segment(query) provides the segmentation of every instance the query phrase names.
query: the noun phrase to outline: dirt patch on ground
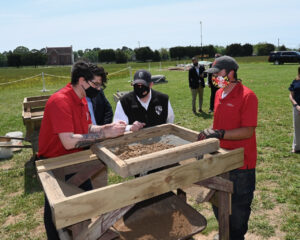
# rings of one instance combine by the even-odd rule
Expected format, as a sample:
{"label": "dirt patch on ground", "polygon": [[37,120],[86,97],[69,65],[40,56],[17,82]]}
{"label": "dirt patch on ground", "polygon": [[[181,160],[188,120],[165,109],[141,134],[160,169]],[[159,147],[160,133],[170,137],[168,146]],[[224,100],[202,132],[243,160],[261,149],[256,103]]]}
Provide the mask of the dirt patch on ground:
{"label": "dirt patch on ground", "polygon": [[30,231],[30,236],[34,238],[36,237],[40,237],[41,235],[45,234],[45,230],[43,222],[43,219],[44,207],[40,207],[42,208],[37,209],[36,213],[35,213],[33,218],[37,220],[40,224],[37,227]]}
{"label": "dirt patch on ground", "polygon": [[207,235],[204,235],[200,233],[193,236],[194,237],[190,239],[193,240],[213,240],[214,236],[218,233],[217,231],[213,231],[211,232]]}
{"label": "dirt patch on ground", "polygon": [[7,170],[11,168],[12,168],[12,164],[9,162],[5,163],[4,163],[0,165],[0,170]]}
{"label": "dirt patch on ground", "polygon": [[14,192],[7,195],[11,198],[16,196],[20,196],[21,195],[23,191],[19,190],[21,191]]}
{"label": "dirt patch on ground", "polygon": [[43,224],[38,225],[37,227],[30,231],[30,236],[34,238],[34,237],[38,237],[43,234],[45,233],[45,229]]}
{"label": "dirt patch on ground", "polygon": [[3,227],[4,227],[18,223],[20,221],[25,218],[26,215],[24,214],[18,214],[20,215],[12,216],[13,215],[8,216],[4,224],[3,223]]}
{"label": "dirt patch on ground", "polygon": [[154,143],[145,145],[147,144],[126,145],[116,148],[115,153],[118,157],[124,160],[127,159],[144,155],[155,152],[171,148],[175,147],[175,145],[168,144],[164,143]]}
{"label": "dirt patch on ground", "polygon": [[[273,209],[268,210],[264,209],[257,211],[252,211],[250,217],[250,221],[255,221],[254,217],[261,215],[265,215],[267,220],[271,226],[282,226],[281,220],[282,221],[281,217],[286,210],[283,206],[279,205],[275,205]],[[285,233],[280,230],[280,228],[275,227],[275,235],[268,238],[249,232],[245,235],[245,240],[266,240],[264,239],[273,240],[281,240],[285,238]],[[210,203],[206,202],[201,204],[201,209],[200,211],[207,219],[214,216]],[[214,230],[207,235],[203,235],[202,232],[196,235],[191,239],[198,240],[212,240],[213,238],[218,232]],[[187,194],[188,203],[191,205],[195,204],[198,196],[187,191],[188,195]],[[268,186],[272,188],[278,187],[278,184],[271,181],[266,181]],[[260,196],[260,191],[256,190],[255,195],[260,199],[259,194]]]}

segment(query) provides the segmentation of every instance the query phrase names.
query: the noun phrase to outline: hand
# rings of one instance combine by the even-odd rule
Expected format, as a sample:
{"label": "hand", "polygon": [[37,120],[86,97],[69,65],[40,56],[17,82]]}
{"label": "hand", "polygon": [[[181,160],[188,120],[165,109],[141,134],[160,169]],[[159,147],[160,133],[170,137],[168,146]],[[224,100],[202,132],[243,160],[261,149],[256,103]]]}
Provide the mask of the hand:
{"label": "hand", "polygon": [[123,121],[119,121],[117,122],[105,125],[105,137],[107,138],[111,138],[119,136],[124,134],[126,126],[126,123]]}
{"label": "hand", "polygon": [[296,109],[299,113],[300,115],[300,106],[298,105],[297,104]]}
{"label": "hand", "polygon": [[208,129],[204,129],[206,130],[201,131],[198,136],[198,141],[199,141],[210,138],[215,138],[222,139],[224,138],[225,130],[222,129],[218,130]]}
{"label": "hand", "polygon": [[138,121],[135,121],[132,125],[131,129],[130,130],[134,132],[137,131],[138,131],[146,125],[145,123],[142,123]]}

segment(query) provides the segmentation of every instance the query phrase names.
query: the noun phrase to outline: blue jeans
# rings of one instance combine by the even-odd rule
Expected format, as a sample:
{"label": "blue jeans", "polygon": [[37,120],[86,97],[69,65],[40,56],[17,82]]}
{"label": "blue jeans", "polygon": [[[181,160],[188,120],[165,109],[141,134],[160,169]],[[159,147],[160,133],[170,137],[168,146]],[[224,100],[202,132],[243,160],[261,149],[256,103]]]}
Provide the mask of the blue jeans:
{"label": "blue jeans", "polygon": [[[248,229],[248,222],[251,211],[251,204],[253,199],[253,195],[255,188],[255,169],[247,169],[243,170],[238,169],[230,171],[230,179],[234,185],[234,192],[232,195],[232,213],[229,218],[229,225],[230,231],[229,229],[230,240],[245,240],[244,236]],[[216,217],[218,220],[218,208],[213,205],[213,210]]]}

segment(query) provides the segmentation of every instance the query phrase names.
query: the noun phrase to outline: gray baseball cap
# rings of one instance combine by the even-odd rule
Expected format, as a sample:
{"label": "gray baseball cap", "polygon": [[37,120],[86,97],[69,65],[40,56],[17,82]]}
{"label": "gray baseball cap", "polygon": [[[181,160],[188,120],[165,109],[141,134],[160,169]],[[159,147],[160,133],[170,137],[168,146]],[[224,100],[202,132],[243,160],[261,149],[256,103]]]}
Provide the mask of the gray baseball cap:
{"label": "gray baseball cap", "polygon": [[152,82],[151,77],[151,73],[149,71],[141,69],[142,70],[138,70],[134,75],[133,85],[136,84],[142,84],[146,86],[150,86],[148,85]]}
{"label": "gray baseball cap", "polygon": [[229,56],[222,56],[220,57],[215,59],[215,60],[212,65],[212,67],[205,71],[205,72],[213,74],[216,73],[220,72],[223,69],[225,69],[227,73],[232,70],[233,70],[237,71],[239,67],[235,59]]}

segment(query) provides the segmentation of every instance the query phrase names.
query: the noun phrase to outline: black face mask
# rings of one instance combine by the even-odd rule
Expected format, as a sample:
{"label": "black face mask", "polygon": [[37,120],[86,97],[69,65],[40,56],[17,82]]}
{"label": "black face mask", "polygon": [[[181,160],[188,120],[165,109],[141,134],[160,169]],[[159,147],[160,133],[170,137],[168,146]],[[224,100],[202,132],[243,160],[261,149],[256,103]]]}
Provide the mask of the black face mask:
{"label": "black face mask", "polygon": [[100,90],[97,89],[90,86],[89,88],[85,89],[86,95],[87,97],[92,98],[96,97],[100,91]]}
{"label": "black face mask", "polygon": [[[135,84],[134,87],[134,92],[139,98],[143,98],[148,95],[149,91],[150,93],[150,88],[146,86],[142,85],[139,85]],[[145,92],[146,92],[146,94],[142,94]]]}
{"label": "black face mask", "polygon": [[193,63],[193,64],[196,68],[198,65],[198,63]]}

